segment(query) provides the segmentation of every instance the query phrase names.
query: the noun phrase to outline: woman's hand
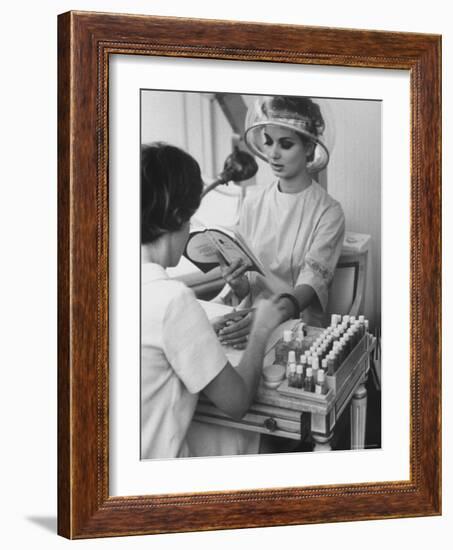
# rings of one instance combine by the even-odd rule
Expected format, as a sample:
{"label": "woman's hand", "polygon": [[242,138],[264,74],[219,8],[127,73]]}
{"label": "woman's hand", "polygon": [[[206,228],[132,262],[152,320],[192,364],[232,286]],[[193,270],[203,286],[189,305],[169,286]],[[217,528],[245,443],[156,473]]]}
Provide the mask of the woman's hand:
{"label": "woman's hand", "polygon": [[230,345],[238,349],[243,349],[245,348],[252,325],[253,317],[253,313],[250,311],[244,314],[239,310],[237,311],[238,317],[236,318],[230,318],[224,322],[223,326],[217,332],[220,342],[226,345]]}
{"label": "woman's hand", "polygon": [[217,255],[220,266],[222,276],[230,286],[237,297],[241,300],[248,294],[250,289],[248,280],[245,273],[249,267],[240,258],[234,261],[228,266],[224,258],[218,252]]}
{"label": "woman's hand", "polygon": [[[286,319],[286,309],[277,296],[270,299],[264,299],[259,302],[255,311],[248,313],[238,320],[228,320],[224,327],[219,330],[218,334],[220,342],[227,345],[231,345],[237,349],[245,349],[251,331],[258,332],[264,332],[266,337],[280,324]],[[237,314],[241,314],[240,310],[238,310]]]}

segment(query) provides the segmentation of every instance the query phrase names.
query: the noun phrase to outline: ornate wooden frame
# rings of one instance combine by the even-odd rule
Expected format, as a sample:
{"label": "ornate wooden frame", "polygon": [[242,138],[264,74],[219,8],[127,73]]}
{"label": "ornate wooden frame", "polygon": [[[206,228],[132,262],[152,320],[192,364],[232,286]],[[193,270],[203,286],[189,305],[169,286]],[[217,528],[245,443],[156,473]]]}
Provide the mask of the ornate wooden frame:
{"label": "ornate wooden frame", "polygon": [[[432,515],[441,514],[441,121],[441,88],[440,84],[441,38],[434,35],[353,30],[141,16],[72,12],[59,16],[59,101],[58,106],[59,272],[58,467],[58,533],[69,538],[77,538],[201,530]],[[410,481],[263,490],[125,497],[110,497],[108,489],[108,388],[109,384],[108,301],[108,87],[110,54],[190,57],[410,70],[411,93],[411,305],[410,368],[411,372]],[[429,338],[422,337],[422,328],[428,326]]]}

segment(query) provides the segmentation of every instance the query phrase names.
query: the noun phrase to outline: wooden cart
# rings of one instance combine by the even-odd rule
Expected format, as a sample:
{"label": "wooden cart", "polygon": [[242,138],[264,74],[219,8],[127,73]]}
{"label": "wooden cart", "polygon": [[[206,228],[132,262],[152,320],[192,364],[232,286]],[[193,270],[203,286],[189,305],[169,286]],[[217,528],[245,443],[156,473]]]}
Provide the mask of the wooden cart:
{"label": "wooden cart", "polygon": [[[253,404],[245,415],[240,421],[234,420],[218,409],[204,396],[200,396],[194,419],[201,422],[237,428],[297,440],[303,440],[311,435],[315,443],[314,450],[331,450],[330,444],[338,419],[347,406],[351,405],[351,449],[364,449],[367,402],[367,392],[365,384],[370,366],[370,357],[375,345],[375,338],[367,333],[332,377],[327,377],[329,388],[328,394],[322,396],[295,389],[288,390],[286,381],[276,389],[267,388],[261,379]],[[264,366],[272,364],[274,357],[274,346],[272,346],[265,355]],[[322,329],[310,328],[313,333]]]}

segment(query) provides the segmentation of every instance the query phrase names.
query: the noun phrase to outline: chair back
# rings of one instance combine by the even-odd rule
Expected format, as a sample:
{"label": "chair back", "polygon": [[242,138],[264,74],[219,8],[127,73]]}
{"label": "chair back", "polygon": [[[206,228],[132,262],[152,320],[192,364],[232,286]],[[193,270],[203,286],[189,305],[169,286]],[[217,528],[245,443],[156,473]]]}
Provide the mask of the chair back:
{"label": "chair back", "polygon": [[366,286],[366,279],[368,256],[368,249],[362,252],[342,254],[337,265],[333,280],[329,292],[329,297],[327,309],[328,314],[335,313],[345,315],[352,315],[356,316],[362,313],[363,304]]}

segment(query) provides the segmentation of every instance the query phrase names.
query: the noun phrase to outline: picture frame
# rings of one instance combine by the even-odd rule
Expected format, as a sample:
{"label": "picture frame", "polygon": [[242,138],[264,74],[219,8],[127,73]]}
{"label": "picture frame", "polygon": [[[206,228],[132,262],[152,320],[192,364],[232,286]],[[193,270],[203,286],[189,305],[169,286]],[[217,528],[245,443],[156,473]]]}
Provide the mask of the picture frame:
{"label": "picture frame", "polygon": [[[434,35],[203,20],[80,12],[69,12],[58,16],[58,268],[58,534],[72,539],[113,536],[222,529],[437,515],[441,513],[441,129],[440,37]],[[114,54],[283,63],[406,70],[410,73],[411,131],[410,323],[410,480],[267,489],[142,495],[118,497],[109,495],[109,118],[109,57]]]}

